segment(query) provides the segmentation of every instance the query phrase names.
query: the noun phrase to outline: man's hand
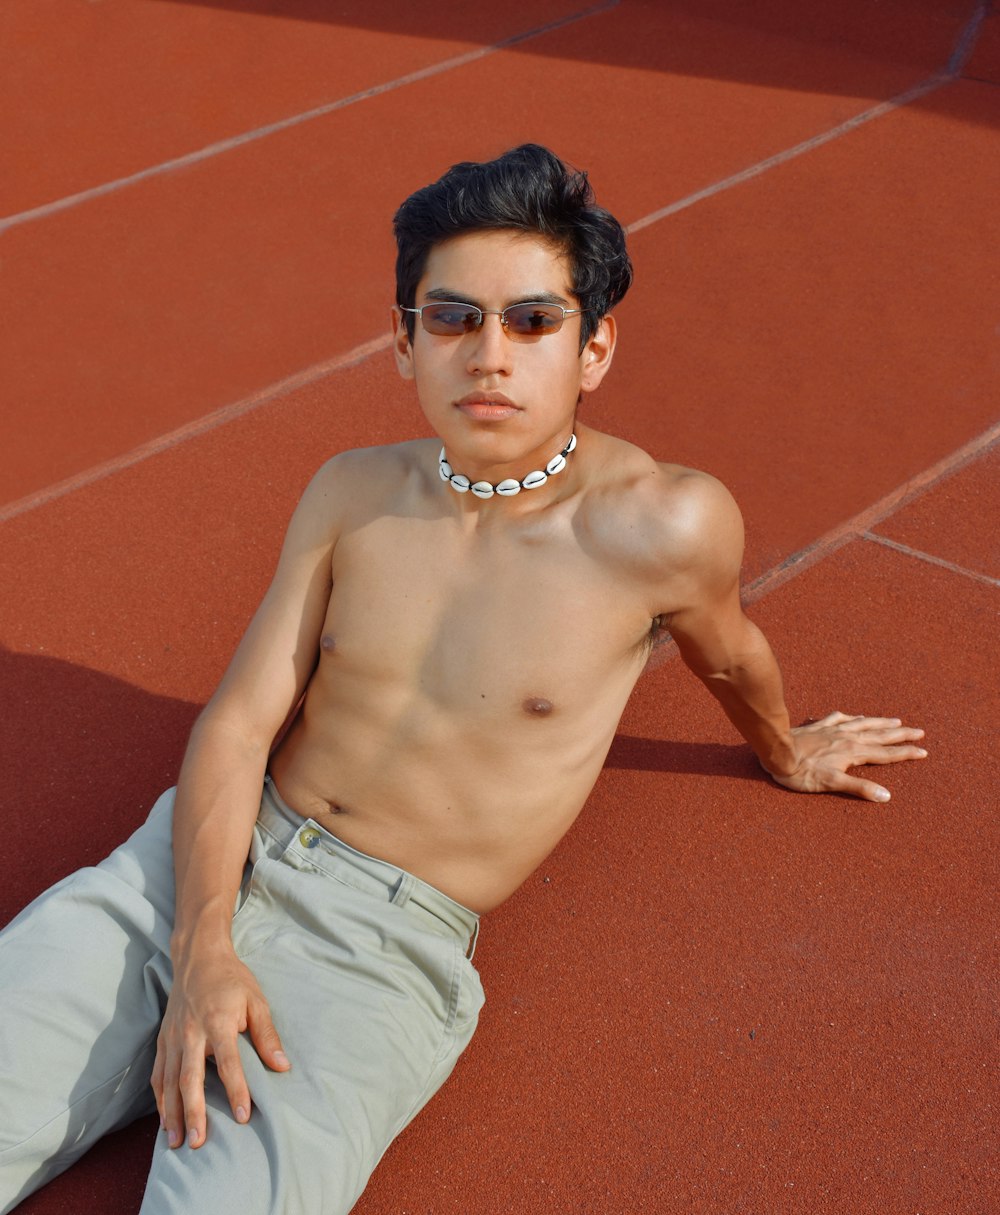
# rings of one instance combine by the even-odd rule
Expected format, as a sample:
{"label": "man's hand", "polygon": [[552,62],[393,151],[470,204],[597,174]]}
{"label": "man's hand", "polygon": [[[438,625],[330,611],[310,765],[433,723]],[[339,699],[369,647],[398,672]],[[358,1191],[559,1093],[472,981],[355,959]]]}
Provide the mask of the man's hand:
{"label": "man's hand", "polygon": [[228,948],[194,965],[179,966],[160,1031],[151,1082],[160,1116],[170,1147],[177,1147],[186,1140],[190,1147],[200,1147],[206,1138],[205,1058],[213,1057],[237,1122],[246,1123],[250,1115],[250,1096],[237,1047],[237,1036],[246,1030],[263,1062],[276,1071],[287,1071],[290,1065],[271,1019],[268,1005],[251,971]]}
{"label": "man's hand", "polygon": [[778,784],[799,792],[835,792],[848,794],[872,801],[885,802],[891,798],[889,791],[875,782],[846,774],[847,769],[858,765],[891,763],[927,757],[927,751],[912,744],[925,735],[922,729],[903,726],[899,719],[855,716],[834,712],[820,720],[791,730],[798,762],[791,773],[769,773]]}

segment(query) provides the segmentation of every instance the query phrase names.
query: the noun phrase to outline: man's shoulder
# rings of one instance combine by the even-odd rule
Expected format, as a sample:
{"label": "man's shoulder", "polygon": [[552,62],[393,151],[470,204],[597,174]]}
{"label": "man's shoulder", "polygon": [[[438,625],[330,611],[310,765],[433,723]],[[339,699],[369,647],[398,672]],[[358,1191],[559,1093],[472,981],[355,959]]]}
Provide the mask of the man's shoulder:
{"label": "man's shoulder", "polygon": [[317,470],[304,490],[290,525],[311,537],[320,536],[324,543],[334,543],[337,537],[376,516],[397,509],[400,501],[416,478],[427,475],[420,470],[428,464],[427,448],[433,448],[433,440],[409,440],[394,444],[344,450],[330,457]]}
{"label": "man's shoulder", "polygon": [[659,461],[645,451],[621,439],[601,435],[603,472],[587,505],[588,522],[606,545],[638,572],[643,569],[660,572],[700,560],[708,547],[718,552],[742,553],[743,533],[740,511],[726,486],[709,473],[675,463]]}
{"label": "man's shoulder", "polygon": [[604,513],[618,526],[637,528],[647,540],[662,534],[665,539],[677,540],[689,534],[697,538],[704,528],[731,523],[738,512],[734,499],[725,485],[710,473],[676,463],[658,460],[636,445],[613,436],[592,432],[599,446],[599,472],[593,480],[589,496],[593,509]]}
{"label": "man's shoulder", "polygon": [[421,474],[428,462],[428,451],[434,447],[434,439],[414,439],[391,444],[346,449],[328,458],[315,473],[306,494],[323,497],[331,501],[348,503],[379,499],[401,487],[411,477]]}
{"label": "man's shoulder", "polygon": [[426,458],[426,452],[435,445],[435,440],[423,438],[403,441],[396,443],[346,449],[328,458],[315,474],[316,478],[332,481],[370,477],[385,477],[410,471]]}

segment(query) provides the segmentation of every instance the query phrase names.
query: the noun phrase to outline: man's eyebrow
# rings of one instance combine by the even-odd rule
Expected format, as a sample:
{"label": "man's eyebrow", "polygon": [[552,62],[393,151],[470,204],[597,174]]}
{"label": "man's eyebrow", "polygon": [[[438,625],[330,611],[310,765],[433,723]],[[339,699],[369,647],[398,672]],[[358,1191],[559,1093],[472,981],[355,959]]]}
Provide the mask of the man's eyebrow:
{"label": "man's eyebrow", "polygon": [[[549,291],[540,291],[532,293],[528,293],[508,302],[504,307],[508,307],[523,303],[547,303],[565,307],[569,307],[571,302],[568,297]],[[446,288],[432,288],[424,293],[427,300],[467,304],[474,307],[482,308],[483,304],[464,293]]]}

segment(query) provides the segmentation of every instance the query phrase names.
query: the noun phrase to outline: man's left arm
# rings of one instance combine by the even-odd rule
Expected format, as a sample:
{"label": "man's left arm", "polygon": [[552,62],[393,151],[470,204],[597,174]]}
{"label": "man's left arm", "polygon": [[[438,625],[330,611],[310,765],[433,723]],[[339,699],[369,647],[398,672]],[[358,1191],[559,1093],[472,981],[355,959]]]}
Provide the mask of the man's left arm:
{"label": "man's left arm", "polygon": [[739,576],[743,546],[743,528],[738,508],[726,489],[714,479],[700,476],[689,485],[674,554],[680,558],[680,576],[671,579],[671,607],[662,618],[678,646],[683,661],[714,696],[730,720],[754,750],[762,766],[779,784],[798,792],[842,792],[880,803],[890,800],[889,791],[876,782],[848,774],[849,767],[924,758],[927,752],[916,745],[924,731],[903,725],[900,719],[833,714],[803,726],[791,727],[778,664],[765,636],[743,613],[739,596]]}

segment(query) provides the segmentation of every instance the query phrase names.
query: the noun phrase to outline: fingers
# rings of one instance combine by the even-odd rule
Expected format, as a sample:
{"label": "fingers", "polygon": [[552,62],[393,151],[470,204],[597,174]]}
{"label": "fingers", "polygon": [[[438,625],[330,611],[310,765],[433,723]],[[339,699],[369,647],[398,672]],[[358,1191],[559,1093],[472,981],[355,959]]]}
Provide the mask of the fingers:
{"label": "fingers", "polygon": [[913,744],[924,738],[926,732],[922,728],[903,726],[899,718],[851,717],[839,712],[793,730],[794,734],[814,740],[809,746],[820,746],[819,739],[825,739],[826,753],[840,755],[848,766],[869,763],[882,763],[924,758],[928,754],[923,748],[905,744]]}
{"label": "fingers", "polygon": [[180,1064],[168,1045],[166,1032],[161,1030],[157,1044],[157,1050],[150,1082],[153,1090],[161,1127],[166,1133],[169,1146],[176,1147],[183,1141],[185,1127],[183,1101],[180,1094],[178,1080]]}
{"label": "fingers", "polygon": [[852,761],[855,765],[870,764],[885,764],[926,758],[928,753],[925,749],[914,746],[893,745],[889,746],[873,746],[863,749],[857,758]]}
{"label": "fingers", "polygon": [[860,718],[849,721],[841,727],[843,733],[852,736],[875,740],[884,743],[912,742],[924,738],[924,729],[903,726],[897,719],[880,719]]}
{"label": "fingers", "polygon": [[851,741],[844,754],[845,766],[859,766],[865,764],[882,764],[923,759],[927,757],[927,750],[914,744],[925,736],[923,729],[896,726],[892,727],[879,726],[850,734]]}
{"label": "fingers", "polygon": [[185,1143],[196,1149],[206,1141],[207,1123],[205,1090],[206,1058],[212,1058],[236,1122],[246,1123],[251,1117],[251,1098],[239,1050],[239,1035],[247,1029],[262,1061],[274,1071],[286,1071],[290,1067],[266,1003],[252,974],[233,958],[228,966],[200,969],[187,979],[186,986],[176,983],[169,999],[157,1043],[157,1050],[151,1080],[161,1123],[171,1149]]}
{"label": "fingers", "polygon": [[[847,723],[860,721],[864,719],[856,715],[852,715],[846,714],[840,711],[835,711],[828,714],[819,720],[810,721],[803,729],[818,730]],[[897,720],[894,724],[899,724]]]}
{"label": "fingers", "polygon": [[[213,1052],[217,1070],[226,1092],[233,1115],[237,1122],[244,1123],[250,1119],[251,1099],[235,1038],[222,1042]],[[270,1016],[267,1001],[261,1000],[248,1002],[246,1026],[250,1033],[253,1044],[261,1058],[272,1070],[287,1071],[290,1065]]]}
{"label": "fingers", "polygon": [[204,1035],[189,1030],[180,1043],[166,1027],[161,1032],[151,1080],[161,1124],[170,1148],[178,1148],[185,1142],[194,1149],[203,1145],[207,1135],[207,1110],[205,1096],[206,1060],[209,1054],[216,1058],[216,1065],[230,1099],[234,1115],[238,1121],[245,1122],[249,1119],[250,1100],[234,1036],[211,1048]]}
{"label": "fingers", "polygon": [[851,716],[835,711],[819,721],[793,729],[798,762],[794,772],[773,777],[778,783],[796,791],[810,793],[837,792],[879,803],[890,801],[889,791],[876,782],[848,774],[848,770],[870,764],[888,764],[927,758],[927,751],[916,743],[924,737],[923,729],[903,725],[899,718]]}
{"label": "fingers", "polygon": [[899,731],[902,737],[911,738],[922,737],[925,732],[919,728],[905,727],[900,718],[873,717],[862,715],[850,715],[840,712],[834,712],[819,720],[809,723],[804,729],[816,732],[832,727],[837,726],[846,732],[881,731]]}
{"label": "fingers", "polygon": [[206,1134],[205,1077],[205,1054],[203,1046],[200,1051],[185,1051],[179,1071],[175,1092],[179,1100],[175,1099],[173,1103],[173,1116],[168,1114],[168,1142],[171,1147],[179,1146],[182,1136],[181,1126],[186,1134],[186,1140],[190,1147],[199,1147],[204,1142]]}
{"label": "fingers", "polygon": [[899,718],[869,717],[862,715],[846,717],[843,723],[845,728],[853,730],[882,729],[888,729],[900,727],[902,723]]}
{"label": "fingers", "polygon": [[874,727],[864,731],[883,743],[891,743],[912,742],[923,738],[925,733],[923,729],[910,727],[895,726],[897,727]]}
{"label": "fingers", "polygon": [[914,745],[914,740],[923,738],[923,731],[912,729],[881,729],[852,735],[830,749],[829,756],[836,756],[839,766],[850,767],[868,764],[882,764],[923,759],[927,757],[928,752],[922,747]]}
{"label": "fingers", "polygon": [[160,1122],[161,1129],[165,1129],[164,1086],[164,1073],[165,1061],[161,1035],[157,1043],[157,1051],[151,1076],[150,1083],[153,1091]]}
{"label": "fingers", "polygon": [[192,1063],[191,1057],[169,1047],[161,1037],[151,1082],[153,1087],[162,1128],[166,1134],[169,1148],[177,1148],[187,1139],[195,1147],[205,1139],[204,1079],[204,1056]]}
{"label": "fingers", "polygon": [[272,1070],[287,1071],[291,1065],[284,1051],[278,1034],[271,1019],[270,1012],[265,1000],[253,1002],[249,1009],[248,1026],[252,1042],[260,1057]]}
{"label": "fingers", "polygon": [[[851,775],[843,769],[827,769],[822,784],[830,792],[843,793],[877,803],[887,803],[891,798],[890,791],[874,781]],[[866,747],[856,746],[854,753],[845,764],[845,768],[874,764],[886,764],[926,758],[926,750],[914,746],[892,745],[879,746],[875,745]]]}
{"label": "fingers", "polygon": [[249,1120],[251,1107],[250,1095],[235,1039],[232,1039],[215,1049],[215,1058],[216,1068],[226,1093],[235,1120],[240,1123],[245,1123]]}
{"label": "fingers", "polygon": [[850,795],[868,801],[884,804],[892,798],[889,790],[875,782],[843,773],[838,773],[830,779],[829,790]]}

